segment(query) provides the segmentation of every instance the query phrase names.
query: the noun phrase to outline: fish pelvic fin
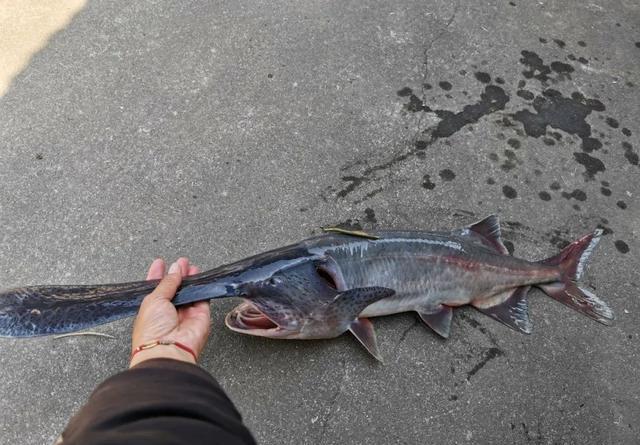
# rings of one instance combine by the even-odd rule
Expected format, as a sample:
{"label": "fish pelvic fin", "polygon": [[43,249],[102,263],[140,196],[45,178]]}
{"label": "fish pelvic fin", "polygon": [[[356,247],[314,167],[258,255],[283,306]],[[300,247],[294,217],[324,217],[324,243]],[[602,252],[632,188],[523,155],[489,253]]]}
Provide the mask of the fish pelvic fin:
{"label": "fish pelvic fin", "polygon": [[418,309],[417,312],[423,322],[439,335],[445,339],[449,337],[453,313],[452,307],[444,305],[442,305],[434,311],[430,311]]}
{"label": "fish pelvic fin", "polygon": [[552,298],[605,325],[610,325],[614,318],[613,312],[606,303],[591,292],[582,288],[576,283],[583,275],[590,256],[598,243],[603,232],[600,228],[592,233],[584,236],[568,245],[557,255],[539,262],[541,264],[558,267],[562,273],[561,279],[555,282],[536,285]]}
{"label": "fish pelvic fin", "polygon": [[471,303],[476,309],[515,330],[527,334],[532,332],[533,325],[530,319],[527,296],[531,286],[523,286],[499,294],[484,300],[479,301],[475,301]]}
{"label": "fish pelvic fin", "polygon": [[349,330],[366,349],[372,356],[382,363],[384,363],[383,359],[378,348],[375,331],[372,322],[365,318],[358,318],[350,324]]}
{"label": "fish pelvic fin", "polygon": [[480,236],[484,244],[494,249],[499,253],[509,256],[509,252],[503,243],[501,237],[501,230],[498,215],[491,215],[487,217],[469,226],[468,225],[468,230]]}

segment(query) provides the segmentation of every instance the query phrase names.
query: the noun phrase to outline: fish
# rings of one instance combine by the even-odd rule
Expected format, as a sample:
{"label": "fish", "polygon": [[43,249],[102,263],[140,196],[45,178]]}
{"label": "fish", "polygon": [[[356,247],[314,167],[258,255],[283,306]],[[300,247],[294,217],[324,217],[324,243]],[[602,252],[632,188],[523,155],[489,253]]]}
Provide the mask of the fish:
{"label": "fish", "polygon": [[[491,216],[465,227],[447,231],[379,230],[367,232],[328,228],[320,235],[185,278],[172,302],[177,306],[204,300],[238,297],[244,301],[226,315],[225,325],[238,333],[281,339],[327,339],[351,332],[372,356],[382,360],[371,318],[405,312],[416,312],[425,325],[445,339],[450,336],[454,308],[469,305],[518,332],[531,334],[533,325],[529,316],[528,293],[535,286],[555,300],[602,324],[609,325],[614,321],[613,311],[606,303],[579,283],[591,255],[602,235],[602,230],[598,229],[574,241],[552,257],[537,261],[531,261],[511,256],[503,243],[498,216]],[[155,280],[118,284],[67,286],[33,286],[14,289],[0,293],[0,337],[28,337],[73,332],[135,314],[142,300],[159,282]]]}

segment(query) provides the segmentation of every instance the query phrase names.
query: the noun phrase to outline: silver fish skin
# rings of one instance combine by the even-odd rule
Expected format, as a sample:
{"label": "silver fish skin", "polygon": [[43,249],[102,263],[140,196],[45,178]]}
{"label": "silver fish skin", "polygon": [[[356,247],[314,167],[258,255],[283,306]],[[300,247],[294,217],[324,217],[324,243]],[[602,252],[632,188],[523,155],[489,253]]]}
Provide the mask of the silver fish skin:
{"label": "silver fish skin", "polygon": [[[470,304],[482,312],[516,330],[529,334],[532,328],[528,310],[527,294],[531,286],[537,286],[554,299],[604,324],[610,324],[614,314],[603,301],[577,284],[601,235],[601,230],[589,234],[572,243],[555,256],[541,261],[530,261],[510,256],[502,243],[497,216],[491,216],[470,226],[449,232],[391,231],[328,233],[258,255],[187,278],[173,301],[176,306],[202,300],[232,297],[241,297],[245,301],[226,316],[228,328],[247,334],[278,338],[299,339],[331,338],[350,330],[374,356],[379,359],[373,328],[367,318],[415,310],[425,323],[443,337],[449,337],[453,307]],[[143,297],[153,289],[158,282],[138,282],[109,285],[27,287],[0,293],[0,335],[18,337],[70,332],[134,314]]]}

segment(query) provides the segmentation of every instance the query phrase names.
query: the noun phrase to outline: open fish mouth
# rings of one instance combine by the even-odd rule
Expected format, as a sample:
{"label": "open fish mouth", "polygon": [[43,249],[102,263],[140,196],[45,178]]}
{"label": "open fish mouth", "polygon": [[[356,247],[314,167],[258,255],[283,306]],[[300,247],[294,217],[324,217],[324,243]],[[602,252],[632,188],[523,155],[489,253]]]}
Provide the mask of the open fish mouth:
{"label": "open fish mouth", "polygon": [[228,328],[234,331],[250,335],[270,337],[277,337],[286,336],[292,332],[281,327],[257,308],[254,304],[246,300],[236,307],[225,316],[225,323]]}

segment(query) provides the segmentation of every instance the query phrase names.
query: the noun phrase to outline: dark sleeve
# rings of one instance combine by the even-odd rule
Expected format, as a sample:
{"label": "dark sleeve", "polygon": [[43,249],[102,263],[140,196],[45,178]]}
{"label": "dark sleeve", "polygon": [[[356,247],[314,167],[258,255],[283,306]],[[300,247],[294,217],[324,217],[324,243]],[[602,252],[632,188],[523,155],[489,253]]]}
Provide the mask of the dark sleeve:
{"label": "dark sleeve", "polygon": [[242,422],[241,416],[219,385],[207,372],[195,365],[170,359],[153,359],[142,362],[133,368],[109,378],[94,391],[86,405],[72,418],[61,437],[63,445],[90,444],[98,445],[119,444],[197,445],[202,444],[256,444],[251,434]]}

